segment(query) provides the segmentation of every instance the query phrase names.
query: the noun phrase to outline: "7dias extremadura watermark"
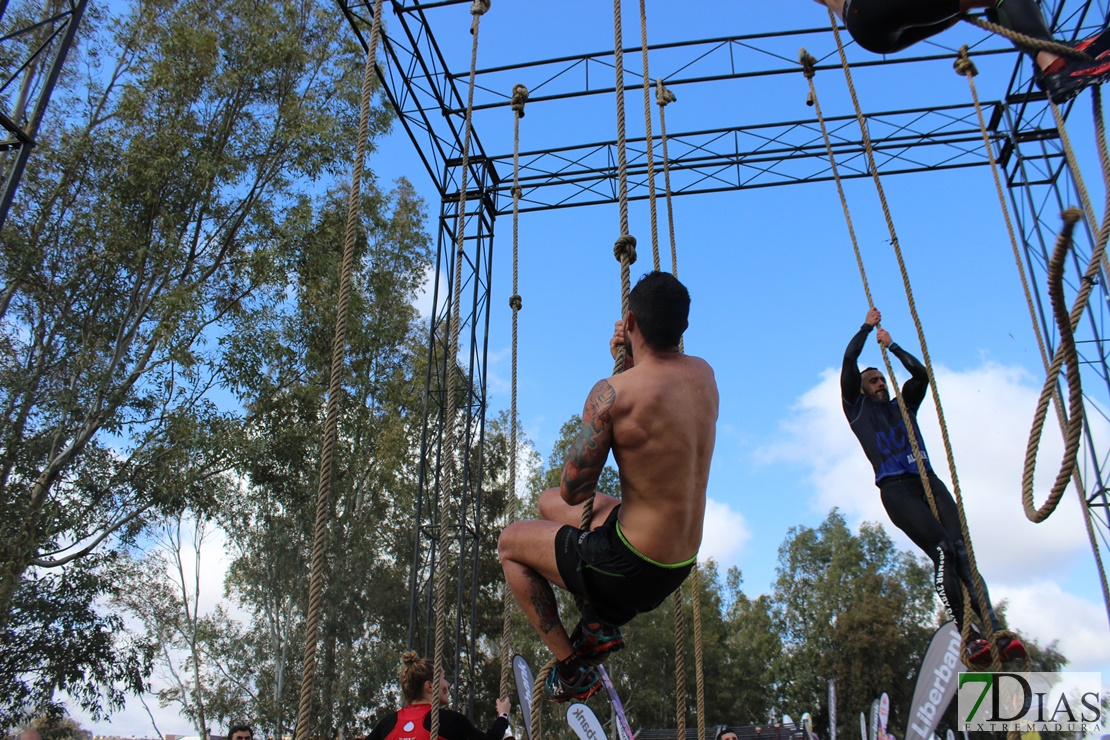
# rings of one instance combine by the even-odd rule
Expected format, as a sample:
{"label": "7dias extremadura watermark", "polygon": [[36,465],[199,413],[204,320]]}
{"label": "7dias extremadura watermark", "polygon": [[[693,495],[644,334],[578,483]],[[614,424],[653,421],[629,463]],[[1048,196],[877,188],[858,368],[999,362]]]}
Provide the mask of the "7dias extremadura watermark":
{"label": "7dias extremadura watermark", "polygon": [[1105,725],[1101,703],[1101,674],[1075,672],[996,673],[967,672],[958,674],[957,710],[961,729],[968,731],[1048,731],[1094,733],[1103,731]]}

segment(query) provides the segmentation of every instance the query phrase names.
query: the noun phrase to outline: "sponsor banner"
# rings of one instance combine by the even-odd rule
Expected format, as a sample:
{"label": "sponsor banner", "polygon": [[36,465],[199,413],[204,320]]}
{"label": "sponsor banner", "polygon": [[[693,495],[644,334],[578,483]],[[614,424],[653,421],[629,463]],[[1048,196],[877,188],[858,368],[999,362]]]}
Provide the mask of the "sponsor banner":
{"label": "sponsor banner", "polygon": [[879,737],[885,737],[887,734],[890,706],[889,695],[885,692],[880,696],[879,711],[879,720],[878,729]]}
{"label": "sponsor banner", "polygon": [[875,698],[872,703],[869,716],[870,740],[879,740],[879,708],[880,700]]}
{"label": "sponsor banner", "polygon": [[952,620],[942,626],[933,637],[922,661],[910,707],[909,722],[906,732],[906,740],[930,740],[939,721],[955,695],[957,687],[957,676],[962,666],[960,661],[961,637]]}
{"label": "sponsor banner", "polygon": [[1001,673],[967,672],[959,674],[958,689],[958,722],[961,729],[971,732],[980,731],[1036,733],[1049,731],[1086,734],[1102,732],[1105,726],[1101,706],[1101,674],[1080,672]]}
{"label": "sponsor banner", "polygon": [[597,669],[610,700],[612,708],[616,717],[619,740],[635,740],[629,724],[622,703],[610,678],[604,666],[598,664]]}
{"label": "sponsor banner", "polygon": [[572,703],[567,707],[566,716],[567,722],[580,740],[606,740],[604,729],[594,713],[587,705],[580,703]]}
{"label": "sponsor banner", "polygon": [[518,695],[518,699],[526,731],[530,740],[531,740],[531,727],[530,716],[532,689],[534,684],[532,670],[523,656],[516,654],[512,660],[513,671]]}
{"label": "sponsor banner", "polygon": [[837,740],[837,723],[836,700],[836,693],[834,680],[830,680],[828,686],[828,701],[829,723],[829,734],[830,740]]}
{"label": "sponsor banner", "polygon": [[861,740],[868,740],[866,715],[862,712],[860,714],[860,734]]}

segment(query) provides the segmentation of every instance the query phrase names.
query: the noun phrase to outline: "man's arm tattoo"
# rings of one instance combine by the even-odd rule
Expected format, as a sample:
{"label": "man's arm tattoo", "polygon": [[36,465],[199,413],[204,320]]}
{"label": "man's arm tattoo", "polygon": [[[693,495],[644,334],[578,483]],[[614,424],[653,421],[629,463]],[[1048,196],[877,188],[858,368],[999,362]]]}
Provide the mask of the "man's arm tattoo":
{"label": "man's arm tattoo", "polygon": [[540,630],[546,634],[561,625],[554,593],[549,583],[535,571],[529,568],[524,572],[529,581],[530,603],[538,618],[537,622]]}
{"label": "man's arm tattoo", "polygon": [[594,490],[608,456],[612,441],[612,423],[611,410],[615,402],[616,392],[607,380],[601,380],[594,386],[588,397],[583,411],[581,428],[569,450],[562,477],[562,490],[564,498],[576,503],[586,499]]}

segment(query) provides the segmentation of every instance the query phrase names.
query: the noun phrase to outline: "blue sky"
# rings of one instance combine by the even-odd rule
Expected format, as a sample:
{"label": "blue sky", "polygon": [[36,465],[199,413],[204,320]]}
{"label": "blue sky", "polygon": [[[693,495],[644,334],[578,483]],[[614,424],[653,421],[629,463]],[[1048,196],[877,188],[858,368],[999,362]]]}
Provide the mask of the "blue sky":
{"label": "blue sky", "polygon": [[[705,357],[716,369],[722,400],[704,552],[743,570],[749,593],[765,592],[773,582],[777,548],[791,526],[819,524],[835,504],[856,524],[861,518],[887,523],[867,463],[841,415],[835,377],[845,345],[868,310],[834,184],[819,183],[679,198],[674,201],[680,275],[694,297],[686,351]],[[1042,642],[1060,639],[1064,652],[1088,669],[1110,664],[1110,652],[1102,647],[1107,623],[1073,491],[1051,521],[1038,527],[1025,521],[1019,499],[1022,459],[1043,372],[989,168],[888,177],[884,181],[942,392],[979,560],[995,599],[1010,598],[1012,618]],[[605,344],[619,311],[619,272],[610,250],[620,224],[615,204],[521,216],[520,412],[525,430],[545,456],[567,416],[577,412],[592,382],[611,371]],[[566,5],[498,4],[482,19],[479,67],[612,47],[611,5],[579,2]],[[699,2],[677,15],[664,3],[648,3],[650,43],[819,26],[827,20],[820,5],[800,1],[774,4]],[[809,117],[801,75],[796,81],[748,82],[705,91],[686,85],[667,112],[670,133],[745,122]],[[877,304],[894,339],[921,356],[884,220],[870,180],[846,182],[853,219]],[[867,110],[969,101],[967,83],[945,61],[857,76],[856,84]],[[615,136],[615,106],[610,96],[572,108],[531,104],[521,125],[522,149],[532,140],[597,141]],[[492,410],[508,407],[511,270],[511,219],[502,216],[496,226],[489,399]],[[380,149],[374,167],[381,177],[405,171],[432,200],[435,192],[412,163],[411,144],[399,136]],[[511,149],[512,119],[507,110],[483,113],[476,124],[488,152]],[[458,15],[458,34],[436,32],[454,71],[465,71],[470,56],[465,7],[440,10]],[[980,61],[979,96],[992,100],[1004,93],[1016,56]],[[825,116],[851,113],[841,74],[824,71],[817,79]],[[1090,99],[1084,98],[1071,114],[1090,186],[1099,169],[1089,142]],[[631,231],[641,241],[634,276],[650,269],[648,205],[631,204]],[[965,43],[985,43],[980,31],[961,24],[918,52],[943,53]],[[1049,481],[1059,456],[1054,428],[1048,431],[1038,472]],[[644,135],[639,92],[627,97],[628,136]],[[936,461],[944,457],[932,410],[922,411],[927,445]],[[635,3],[624,3],[625,47],[639,45]],[[521,22],[546,32],[516,38]],[[860,362],[881,364],[877,349],[871,346]],[[637,53],[625,56],[625,70],[641,69]],[[1045,600],[1069,606],[1057,615]],[[654,75],[668,73],[669,58]],[[817,55],[830,52],[827,37]]]}
{"label": "blue sky", "polygon": [[[838,505],[854,527],[862,520],[881,521],[904,549],[913,546],[886,522],[869,465],[841,415],[836,376],[845,345],[868,310],[834,184],[820,183],[679,198],[674,201],[680,276],[694,296],[686,351],[706,358],[717,372],[721,407],[703,554],[742,569],[749,595],[771,589],[778,547],[792,526],[816,526]],[[979,565],[995,599],[1009,599],[1011,620],[1043,644],[1057,639],[1075,669],[1110,671],[1106,615],[1073,490],[1048,524],[1032,525],[1021,514],[1019,492],[1025,443],[1043,372],[988,168],[885,178],[884,183],[911,276],[953,441]],[[525,431],[545,458],[563,422],[580,408],[592,383],[612,371],[606,344],[620,307],[619,272],[610,250],[619,231],[616,205],[525,214],[520,221],[520,414]],[[480,67],[605,49],[613,46],[611,4],[582,0],[560,3],[496,0],[481,24]],[[809,0],[764,3],[704,0],[682,4],[652,0],[648,5],[650,43],[824,25],[824,10]],[[805,80],[798,79],[683,87],[666,115],[670,133],[755,121],[808,118]],[[894,340],[921,356],[874,187],[868,179],[846,183],[853,218],[877,305]],[[868,110],[915,107],[926,90],[929,104],[968,102],[967,83],[944,63],[894,68],[856,79]],[[509,406],[510,350],[511,218],[496,221],[488,395],[491,414]],[[576,109],[531,104],[521,126],[522,148],[532,141],[586,142],[615,137],[615,107],[611,96],[583,99]],[[437,213],[437,195],[407,136],[399,130],[380,145],[368,164],[383,182],[407,175]],[[437,38],[453,71],[466,71],[470,42],[466,5],[436,10]],[[1090,144],[1090,102],[1085,96],[1072,112],[1073,129],[1096,204],[1101,201],[1097,161]],[[482,113],[477,127],[488,152],[511,151],[512,119],[507,109]],[[1016,57],[1007,54],[980,63],[979,95],[993,100],[1004,92]],[[634,278],[651,267],[647,202],[631,204],[631,231],[641,242]],[[825,115],[851,113],[838,72],[817,76]],[[135,701],[110,725],[95,725],[101,733],[145,734],[150,726],[140,705]],[[1042,498],[1059,458],[1059,436],[1050,422],[1038,471]],[[984,41],[983,33],[961,24],[928,47],[937,53]],[[933,460],[944,458],[930,400],[920,415]],[[642,101],[636,92],[627,97],[629,136],[643,136]],[[624,3],[625,47],[639,45],[636,3]],[[164,732],[186,732],[188,725],[167,715],[159,721]],[[878,349],[870,344],[860,362],[880,365]],[[626,69],[640,69],[639,53],[625,56]],[[1095,421],[1096,435],[1109,440],[1105,423]],[[667,57],[654,76],[681,62]],[[208,589],[216,599],[220,589],[214,572]]]}

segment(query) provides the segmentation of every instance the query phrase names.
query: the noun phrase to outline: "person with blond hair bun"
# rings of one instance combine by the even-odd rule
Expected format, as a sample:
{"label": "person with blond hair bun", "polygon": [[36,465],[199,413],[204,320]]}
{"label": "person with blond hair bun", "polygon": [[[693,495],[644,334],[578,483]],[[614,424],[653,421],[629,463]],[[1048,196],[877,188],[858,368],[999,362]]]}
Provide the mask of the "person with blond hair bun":
{"label": "person with blond hair bun", "polygon": [[[431,660],[421,659],[415,651],[406,651],[402,657],[403,666],[400,677],[400,684],[405,705],[399,710],[391,713],[379,721],[366,740],[429,740],[431,725],[431,706],[434,696],[434,667]],[[465,715],[447,708],[451,684],[443,678],[439,685],[440,699],[440,714],[439,737],[445,740],[502,740],[508,725],[510,702],[509,698],[498,698],[495,703],[498,715],[487,732],[483,732],[473,725]]]}

